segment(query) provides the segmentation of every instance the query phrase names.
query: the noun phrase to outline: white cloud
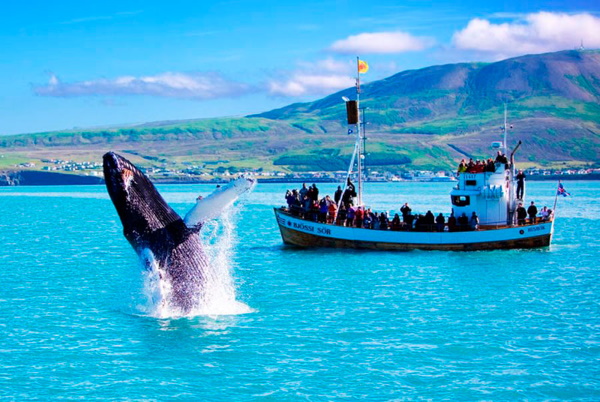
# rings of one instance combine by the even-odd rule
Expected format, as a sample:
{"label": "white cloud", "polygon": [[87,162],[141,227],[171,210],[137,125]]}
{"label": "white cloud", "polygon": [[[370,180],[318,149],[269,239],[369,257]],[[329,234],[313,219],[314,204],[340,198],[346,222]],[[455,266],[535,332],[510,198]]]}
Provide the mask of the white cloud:
{"label": "white cloud", "polygon": [[269,94],[283,96],[299,96],[313,94],[326,94],[352,86],[354,82],[353,78],[349,76],[335,75],[313,75],[296,73],[286,81],[281,82],[273,81],[269,82],[268,86]]}
{"label": "white cloud", "polygon": [[287,96],[291,97],[309,95],[325,95],[335,91],[351,87],[354,83],[354,79],[352,75],[356,68],[352,63],[348,63],[340,62],[331,58],[312,63],[304,62],[299,63],[298,70],[284,75],[286,76],[270,80],[267,84],[267,89],[269,94],[279,96]]}
{"label": "white cloud", "polygon": [[464,29],[455,33],[452,40],[455,47],[459,49],[479,51],[499,58],[530,53],[540,53],[577,48],[583,40],[584,46],[592,48],[600,47],[600,18],[587,13],[573,14],[545,12],[540,12],[533,14],[528,14],[520,21],[496,24],[484,19],[476,18],[470,21]]}
{"label": "white cloud", "polygon": [[163,97],[197,99],[211,99],[236,96],[248,93],[251,89],[248,85],[240,83],[228,81],[216,73],[176,73],[168,72],[152,76],[123,76],[112,79],[102,79],[69,83],[61,82],[55,75],[51,75],[50,79],[47,85],[34,86],[34,92],[41,96],[67,97],[90,96],[141,95]]}
{"label": "white cloud", "polygon": [[384,32],[366,33],[350,36],[345,39],[336,41],[330,46],[329,50],[337,53],[350,54],[381,54],[400,53],[410,51],[416,51],[425,49],[434,45],[434,40],[427,37],[416,37],[404,32],[396,31],[398,32]]}

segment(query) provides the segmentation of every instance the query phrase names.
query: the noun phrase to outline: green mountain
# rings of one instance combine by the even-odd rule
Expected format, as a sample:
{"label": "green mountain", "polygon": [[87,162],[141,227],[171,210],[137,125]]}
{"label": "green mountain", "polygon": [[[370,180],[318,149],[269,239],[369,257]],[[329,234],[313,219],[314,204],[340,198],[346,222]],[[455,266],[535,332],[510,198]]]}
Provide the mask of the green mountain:
{"label": "green mountain", "polygon": [[[523,140],[524,145],[517,155],[517,162],[540,166],[590,164],[600,162],[600,51],[573,51],[516,57],[493,63],[466,63],[443,65],[401,72],[385,79],[361,85],[361,107],[366,107],[368,165],[388,169],[453,167],[463,156],[484,157],[491,155],[490,142],[501,140],[504,104],[508,107],[509,122],[513,127],[509,132],[509,145]],[[283,108],[241,118],[211,119],[153,123],[121,128],[55,132],[0,137],[0,151],[10,160],[50,158],[99,160],[102,153],[109,149],[123,152],[142,165],[155,166],[162,164],[184,165],[196,161],[209,162],[205,169],[227,169],[262,168],[293,171],[345,169],[353,148],[353,140],[346,133],[344,97],[355,98],[355,88],[349,88],[313,102],[292,104]]]}

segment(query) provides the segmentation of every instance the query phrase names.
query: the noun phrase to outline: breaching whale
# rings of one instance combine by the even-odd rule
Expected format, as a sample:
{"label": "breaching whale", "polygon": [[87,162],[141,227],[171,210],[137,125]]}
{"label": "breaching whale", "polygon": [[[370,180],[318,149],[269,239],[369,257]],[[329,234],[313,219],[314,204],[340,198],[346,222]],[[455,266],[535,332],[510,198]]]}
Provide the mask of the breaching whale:
{"label": "breaching whale", "polygon": [[255,185],[255,180],[250,178],[240,178],[218,189],[206,198],[199,200],[186,216],[185,221],[167,204],[150,180],[139,169],[126,159],[112,152],[108,152],[103,157],[103,165],[106,187],[122,223],[124,235],[148,269],[157,269],[161,280],[168,283],[170,290],[166,296],[165,302],[185,315],[198,306],[204,287],[209,266],[199,235],[203,222],[216,217],[243,193],[250,190]]}

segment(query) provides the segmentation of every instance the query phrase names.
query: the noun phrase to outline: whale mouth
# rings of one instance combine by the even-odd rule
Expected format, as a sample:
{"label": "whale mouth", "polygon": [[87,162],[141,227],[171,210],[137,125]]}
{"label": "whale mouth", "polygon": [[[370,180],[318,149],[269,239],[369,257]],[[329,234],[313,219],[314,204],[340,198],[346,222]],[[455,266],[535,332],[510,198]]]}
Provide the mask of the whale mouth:
{"label": "whale mouth", "polygon": [[125,166],[125,160],[121,157],[113,152],[107,152],[103,157],[103,164],[105,171],[107,170],[116,173],[120,172]]}

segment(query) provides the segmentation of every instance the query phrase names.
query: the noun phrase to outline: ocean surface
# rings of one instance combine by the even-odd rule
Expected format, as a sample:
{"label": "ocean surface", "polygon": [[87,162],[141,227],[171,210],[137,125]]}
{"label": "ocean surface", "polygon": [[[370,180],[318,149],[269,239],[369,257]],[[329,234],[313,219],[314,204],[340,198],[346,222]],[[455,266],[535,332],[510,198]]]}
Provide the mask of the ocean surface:
{"label": "ocean surface", "polygon": [[[383,252],[340,250],[303,250],[283,246],[271,208],[285,204],[284,192],[294,184],[260,184],[222,219],[207,226],[202,235],[217,279],[213,302],[189,317],[178,317],[157,306],[148,278],[123,234],[121,223],[103,186],[0,187],[0,263],[3,273],[0,294],[0,400],[204,400],[208,401],[445,400],[600,400],[600,182],[568,182],[564,185],[573,197],[559,198],[555,231],[551,248],[523,251],[441,252]],[[378,211],[394,211],[408,201],[415,211],[449,212],[450,183],[367,183],[365,201]],[[197,195],[211,193],[214,185],[160,185],[159,190],[176,211],[183,215],[191,208]],[[530,182],[527,188],[527,200],[553,207],[556,182]],[[333,194],[336,184],[321,184],[321,194]]]}

